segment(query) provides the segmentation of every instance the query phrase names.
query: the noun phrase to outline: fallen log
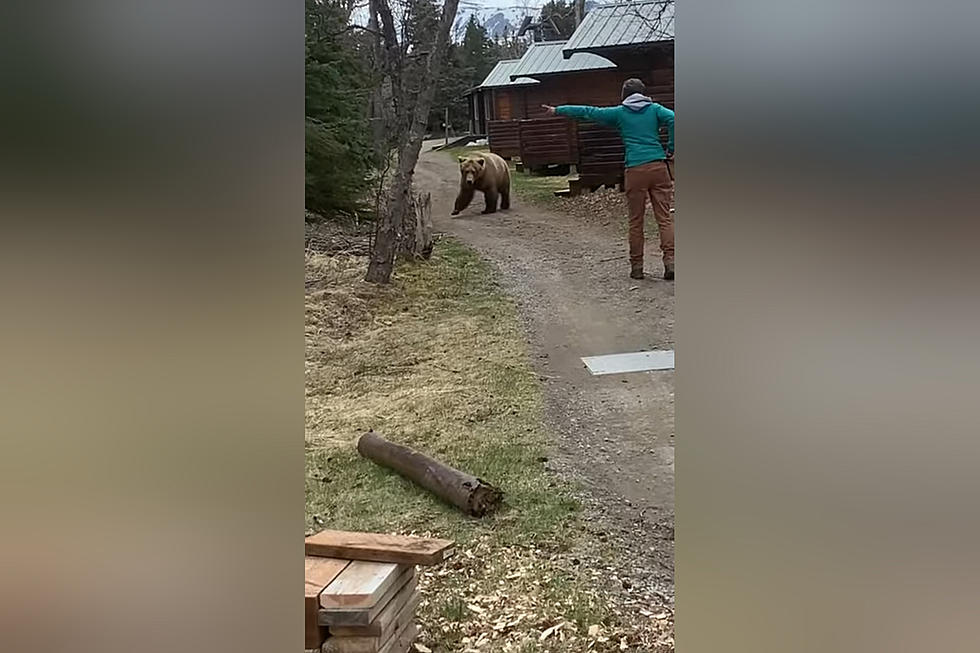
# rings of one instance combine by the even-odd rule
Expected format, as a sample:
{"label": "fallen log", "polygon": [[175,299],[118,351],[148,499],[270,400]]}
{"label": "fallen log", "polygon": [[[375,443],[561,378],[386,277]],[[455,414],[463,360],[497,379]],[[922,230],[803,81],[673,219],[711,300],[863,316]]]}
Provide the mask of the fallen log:
{"label": "fallen log", "polygon": [[502,502],[503,494],[499,489],[478,478],[447,466],[425,455],[388,441],[372,431],[360,436],[356,449],[364,457],[393,470],[472,516],[481,517],[496,510]]}

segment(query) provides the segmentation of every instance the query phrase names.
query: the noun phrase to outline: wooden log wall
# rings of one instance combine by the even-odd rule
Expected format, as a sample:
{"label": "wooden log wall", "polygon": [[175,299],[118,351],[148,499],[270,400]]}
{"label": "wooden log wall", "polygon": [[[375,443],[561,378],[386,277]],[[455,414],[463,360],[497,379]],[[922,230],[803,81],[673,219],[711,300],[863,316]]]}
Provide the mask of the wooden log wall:
{"label": "wooden log wall", "polygon": [[492,99],[493,107],[492,118],[495,120],[508,120],[523,117],[520,113],[522,104],[520,100],[520,89],[516,88],[495,88],[492,92]]}
{"label": "wooden log wall", "polygon": [[572,121],[561,117],[528,119],[519,121],[520,155],[522,163],[529,168],[539,168],[551,165],[575,165],[578,160],[578,153],[576,133],[577,125]]}
{"label": "wooden log wall", "polygon": [[487,122],[488,144],[490,151],[506,159],[520,156],[519,120],[492,120]]}
{"label": "wooden log wall", "polygon": [[617,130],[593,123],[588,122],[577,125],[577,147],[579,156],[578,167],[579,178],[585,186],[620,183],[624,175],[624,164],[625,152],[622,139]]}

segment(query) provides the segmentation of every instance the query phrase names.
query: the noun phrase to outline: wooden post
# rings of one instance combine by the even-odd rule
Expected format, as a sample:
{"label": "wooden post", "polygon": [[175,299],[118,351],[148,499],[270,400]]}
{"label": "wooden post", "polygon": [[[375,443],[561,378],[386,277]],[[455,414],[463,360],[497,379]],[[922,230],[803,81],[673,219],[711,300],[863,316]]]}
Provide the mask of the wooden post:
{"label": "wooden post", "polygon": [[503,494],[500,490],[476,477],[449,467],[429,457],[405,447],[388,441],[371,431],[360,437],[357,444],[357,450],[364,457],[393,470],[472,516],[481,517],[496,510],[502,502]]}
{"label": "wooden post", "polygon": [[445,109],[445,145],[448,146],[449,140],[449,109],[448,105]]}

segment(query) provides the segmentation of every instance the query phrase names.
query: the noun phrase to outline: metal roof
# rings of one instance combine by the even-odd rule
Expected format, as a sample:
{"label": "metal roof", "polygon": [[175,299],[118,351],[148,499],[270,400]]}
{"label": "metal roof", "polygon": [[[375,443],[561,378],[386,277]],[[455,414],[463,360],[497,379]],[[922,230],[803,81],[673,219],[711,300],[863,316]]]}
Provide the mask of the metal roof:
{"label": "metal roof", "polygon": [[511,80],[522,76],[531,77],[554,74],[613,68],[617,67],[614,63],[597,55],[585,53],[576,54],[568,59],[563,57],[562,50],[566,45],[567,41],[554,41],[533,43],[510,74]]}
{"label": "metal roof", "polygon": [[599,6],[590,11],[564,46],[563,55],[567,58],[580,56],[583,51],[601,48],[667,41],[674,40],[674,2],[670,0],[647,0]]}
{"label": "metal roof", "polygon": [[526,78],[519,78],[512,81],[509,73],[520,63],[520,59],[500,60],[483,81],[477,88],[489,88],[512,85],[523,84],[531,84],[538,83],[537,80]]}

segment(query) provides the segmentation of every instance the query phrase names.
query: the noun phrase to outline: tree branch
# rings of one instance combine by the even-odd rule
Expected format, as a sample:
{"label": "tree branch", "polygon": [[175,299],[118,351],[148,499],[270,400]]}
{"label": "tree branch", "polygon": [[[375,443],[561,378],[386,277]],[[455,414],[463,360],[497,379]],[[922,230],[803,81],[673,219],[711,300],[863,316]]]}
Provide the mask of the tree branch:
{"label": "tree branch", "polygon": [[368,27],[363,26],[354,24],[350,24],[344,29],[332,34],[328,35],[329,38],[334,38],[343,34],[349,32],[353,30],[361,30],[379,37],[383,36],[381,33]]}

